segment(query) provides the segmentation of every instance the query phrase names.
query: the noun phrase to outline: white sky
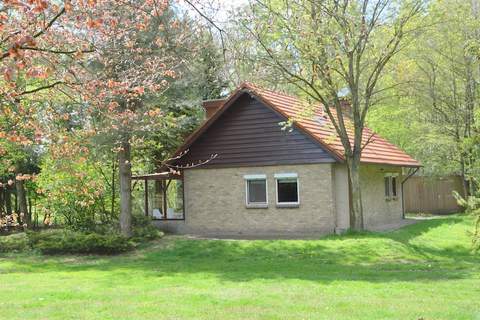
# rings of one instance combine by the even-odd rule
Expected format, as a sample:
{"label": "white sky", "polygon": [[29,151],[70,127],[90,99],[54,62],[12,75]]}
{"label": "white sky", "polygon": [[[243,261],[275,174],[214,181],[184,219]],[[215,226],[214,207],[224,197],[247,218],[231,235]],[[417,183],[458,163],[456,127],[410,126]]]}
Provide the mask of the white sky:
{"label": "white sky", "polygon": [[244,5],[248,3],[248,0],[215,0],[218,2],[220,11],[218,12],[218,16],[216,20],[221,21],[223,22],[227,17],[228,16],[228,12],[237,7]]}
{"label": "white sky", "polygon": [[217,0],[220,4],[228,10],[244,4],[248,3],[248,0]]}

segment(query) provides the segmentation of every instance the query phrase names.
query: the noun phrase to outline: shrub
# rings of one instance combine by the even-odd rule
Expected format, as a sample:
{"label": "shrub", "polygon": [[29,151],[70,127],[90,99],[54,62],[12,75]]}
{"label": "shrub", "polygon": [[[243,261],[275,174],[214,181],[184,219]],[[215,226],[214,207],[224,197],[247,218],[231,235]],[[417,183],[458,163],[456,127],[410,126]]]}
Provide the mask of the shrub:
{"label": "shrub", "polygon": [[0,252],[4,253],[7,252],[14,252],[27,250],[29,247],[28,239],[26,234],[24,233],[16,233],[10,235],[0,236]]}
{"label": "shrub", "polygon": [[133,238],[137,241],[148,240],[152,240],[160,238],[164,235],[163,232],[159,231],[158,228],[153,225],[150,217],[145,217],[147,216],[135,214],[132,218],[133,234]]}
{"label": "shrub", "polygon": [[102,163],[90,162],[80,155],[78,159],[62,159],[45,158],[42,167],[41,173],[37,179],[39,190],[44,197],[40,201],[38,207],[40,213],[54,216],[58,218],[59,222],[70,229],[77,231],[90,232],[95,232],[98,225],[113,223],[117,218],[116,213],[107,211],[107,196],[112,193],[107,187],[105,180],[98,171]]}
{"label": "shrub", "polygon": [[29,243],[32,248],[36,249],[45,254],[115,254],[125,252],[134,248],[134,244],[128,239],[116,233],[104,234],[79,232],[67,230],[52,230],[43,232],[28,232]]}
{"label": "shrub", "polygon": [[475,250],[480,250],[480,192],[477,192],[477,194],[464,198],[457,192],[455,190],[453,194],[456,199],[459,205],[463,207],[466,213],[472,215],[476,217],[475,227],[472,240]]}

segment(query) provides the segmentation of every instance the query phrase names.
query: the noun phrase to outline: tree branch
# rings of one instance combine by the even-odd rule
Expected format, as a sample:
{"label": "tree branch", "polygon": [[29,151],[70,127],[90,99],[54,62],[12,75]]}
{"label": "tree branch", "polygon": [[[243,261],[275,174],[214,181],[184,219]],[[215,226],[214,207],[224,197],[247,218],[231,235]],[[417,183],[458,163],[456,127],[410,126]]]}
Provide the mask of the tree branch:
{"label": "tree branch", "polygon": [[53,88],[56,86],[65,83],[62,81],[57,81],[50,84],[44,86],[38,87],[34,89],[24,91],[18,94],[18,96],[21,96],[38,92],[44,90]]}

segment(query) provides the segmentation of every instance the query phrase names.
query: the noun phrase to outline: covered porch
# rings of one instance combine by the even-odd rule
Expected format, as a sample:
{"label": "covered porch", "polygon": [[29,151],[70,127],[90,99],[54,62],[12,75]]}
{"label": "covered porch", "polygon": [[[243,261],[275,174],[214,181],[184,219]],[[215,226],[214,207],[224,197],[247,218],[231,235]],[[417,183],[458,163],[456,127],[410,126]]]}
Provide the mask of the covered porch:
{"label": "covered porch", "polygon": [[143,191],[144,202],[143,209],[145,216],[151,217],[153,220],[170,221],[181,221],[185,220],[184,196],[184,181],[183,174],[174,174],[170,172],[160,172],[162,173],[157,173],[133,176],[132,180],[134,184],[133,189],[143,184]]}

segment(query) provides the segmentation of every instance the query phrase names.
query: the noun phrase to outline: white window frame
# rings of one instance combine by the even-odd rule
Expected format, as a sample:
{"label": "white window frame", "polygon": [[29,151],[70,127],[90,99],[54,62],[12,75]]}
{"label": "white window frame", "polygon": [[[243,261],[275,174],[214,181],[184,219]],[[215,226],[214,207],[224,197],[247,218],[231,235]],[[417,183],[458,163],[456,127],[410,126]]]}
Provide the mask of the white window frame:
{"label": "white window frame", "polygon": [[[385,184],[385,178],[388,178],[388,194],[386,195],[384,195],[386,200],[388,201],[393,200],[397,200],[398,198],[398,178],[399,174],[397,173],[388,173],[384,175],[384,179],[383,183]],[[394,195],[392,194],[393,188],[393,178],[395,178],[395,184],[396,195]],[[384,188],[385,190],[385,185]]]}
{"label": "white window frame", "polygon": [[[276,206],[280,208],[292,208],[299,207],[300,203],[300,184],[297,173],[276,173],[278,174],[274,174],[275,181],[276,197]],[[283,179],[288,180],[296,180],[297,186],[297,202],[279,202],[278,191],[278,181]]]}
{"label": "white window frame", "polygon": [[[244,175],[245,185],[245,203],[247,208],[268,208],[268,183],[267,176],[264,174],[252,174],[250,175]],[[262,203],[258,202],[250,203],[249,200],[249,181],[253,181],[254,180],[265,180],[265,182],[266,202]]]}

